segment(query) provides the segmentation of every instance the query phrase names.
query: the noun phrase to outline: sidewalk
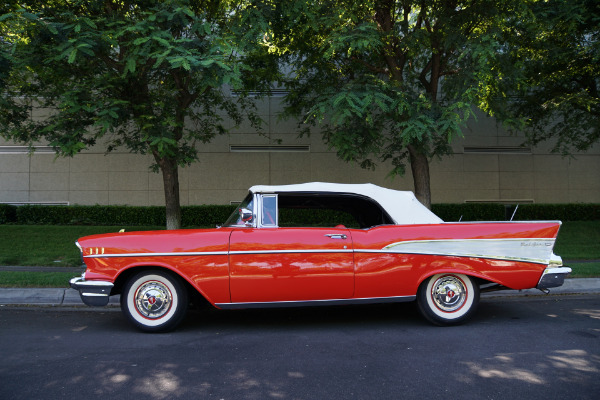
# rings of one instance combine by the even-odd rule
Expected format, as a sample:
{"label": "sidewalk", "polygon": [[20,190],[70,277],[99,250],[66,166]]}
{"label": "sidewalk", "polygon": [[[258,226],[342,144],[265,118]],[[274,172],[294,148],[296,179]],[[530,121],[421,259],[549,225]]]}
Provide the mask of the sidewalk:
{"label": "sidewalk", "polygon": [[[81,300],[78,292],[74,289],[56,288],[0,288],[0,306],[10,305],[33,306],[62,306],[75,307],[77,306],[86,307]],[[600,278],[575,278],[571,279],[566,279],[563,286],[556,288],[550,289],[550,294],[547,295],[536,289],[528,289],[519,291],[515,290],[507,290],[483,293],[481,298],[508,297],[537,297],[552,296],[570,294],[600,294]],[[119,295],[111,296],[108,307],[119,307]],[[104,308],[90,308],[90,310],[103,310]]]}

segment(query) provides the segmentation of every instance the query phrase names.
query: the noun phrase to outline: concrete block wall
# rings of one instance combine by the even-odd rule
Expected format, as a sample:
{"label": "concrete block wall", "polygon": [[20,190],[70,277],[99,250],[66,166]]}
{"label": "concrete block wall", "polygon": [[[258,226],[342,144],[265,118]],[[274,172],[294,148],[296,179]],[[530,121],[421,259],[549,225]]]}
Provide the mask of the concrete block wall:
{"label": "concrete block wall", "polygon": [[[181,205],[210,204],[225,204],[243,199],[249,186],[260,184],[287,184],[314,181],[350,183],[371,183],[402,190],[412,190],[412,178],[409,167],[404,177],[388,178],[391,165],[380,163],[375,171],[365,170],[354,164],[342,162],[322,141],[320,135],[298,138],[296,121],[280,121],[278,115],[281,110],[280,97],[261,100],[260,108],[265,124],[263,135],[255,133],[248,123],[244,123],[201,147],[198,163],[180,170]],[[456,138],[452,143],[454,155],[430,162],[432,197],[434,203],[478,201],[529,202],[545,203],[600,202],[600,145],[589,152],[566,158],[550,153],[548,144],[523,152],[510,152],[522,143],[523,138],[506,132],[493,119],[480,115],[465,128],[463,137]],[[105,155],[101,144],[71,158],[56,158],[52,152],[37,152],[33,156],[15,151],[16,144],[0,141],[0,202],[67,202],[71,204],[107,204],[164,205],[162,176],[148,170],[153,161],[151,156],[131,154],[124,150]],[[309,151],[287,152],[234,152],[229,146],[279,145],[305,145]],[[473,147],[485,150],[472,152]]]}

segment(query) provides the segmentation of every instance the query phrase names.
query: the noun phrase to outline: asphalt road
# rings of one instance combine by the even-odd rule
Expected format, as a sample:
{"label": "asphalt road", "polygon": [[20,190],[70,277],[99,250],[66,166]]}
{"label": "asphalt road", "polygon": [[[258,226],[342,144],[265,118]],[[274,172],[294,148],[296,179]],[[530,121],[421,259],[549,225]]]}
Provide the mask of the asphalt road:
{"label": "asphalt road", "polygon": [[6,306],[0,307],[0,399],[123,398],[174,399],[442,399],[597,399],[600,392],[600,294],[536,298],[483,298],[477,316],[466,325],[448,328],[431,327],[420,317],[411,304],[291,309],[192,312],[177,331],[166,334],[142,334],[132,328],[117,309],[100,312],[77,308],[25,308]]}

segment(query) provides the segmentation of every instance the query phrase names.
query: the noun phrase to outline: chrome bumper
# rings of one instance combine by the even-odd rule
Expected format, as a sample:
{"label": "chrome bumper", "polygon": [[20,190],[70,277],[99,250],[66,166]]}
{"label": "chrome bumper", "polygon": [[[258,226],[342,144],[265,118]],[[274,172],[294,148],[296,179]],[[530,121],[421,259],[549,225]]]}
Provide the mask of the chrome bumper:
{"label": "chrome bumper", "polygon": [[104,306],[108,304],[111,291],[114,285],[110,282],[106,281],[86,281],[83,274],[81,277],[76,277],[70,280],[70,286],[74,289],[78,290],[83,303],[89,306]]}
{"label": "chrome bumper", "polygon": [[548,266],[544,271],[536,287],[536,288],[541,290],[556,287],[562,286],[565,278],[568,274],[572,272],[572,269],[568,267],[560,267]]}

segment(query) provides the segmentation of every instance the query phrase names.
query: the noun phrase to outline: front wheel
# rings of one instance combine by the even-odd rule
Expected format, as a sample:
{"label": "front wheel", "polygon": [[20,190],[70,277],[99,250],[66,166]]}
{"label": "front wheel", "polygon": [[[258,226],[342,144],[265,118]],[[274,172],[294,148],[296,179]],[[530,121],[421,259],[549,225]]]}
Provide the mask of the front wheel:
{"label": "front wheel", "polygon": [[188,300],[188,294],[180,279],[174,275],[163,271],[145,271],[137,274],[128,280],[121,295],[121,308],[123,312],[134,325],[143,331],[150,332],[164,332],[174,329],[181,321],[187,312]]}
{"label": "front wheel", "polygon": [[419,309],[423,316],[432,323],[442,326],[455,325],[462,323],[472,316],[476,309],[479,302],[480,291],[478,285],[466,274],[437,274],[424,281],[419,288],[417,295],[417,301]]}

